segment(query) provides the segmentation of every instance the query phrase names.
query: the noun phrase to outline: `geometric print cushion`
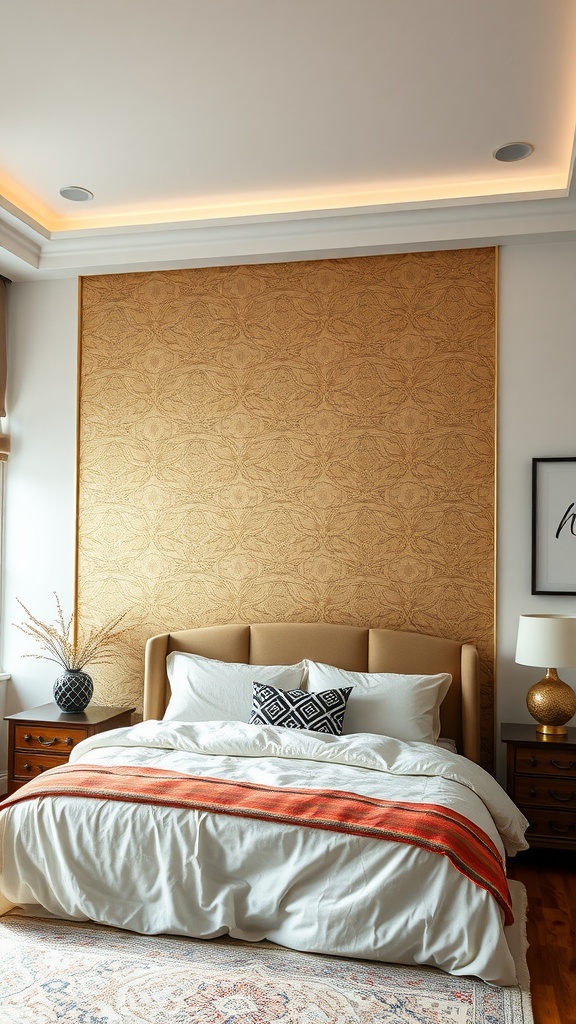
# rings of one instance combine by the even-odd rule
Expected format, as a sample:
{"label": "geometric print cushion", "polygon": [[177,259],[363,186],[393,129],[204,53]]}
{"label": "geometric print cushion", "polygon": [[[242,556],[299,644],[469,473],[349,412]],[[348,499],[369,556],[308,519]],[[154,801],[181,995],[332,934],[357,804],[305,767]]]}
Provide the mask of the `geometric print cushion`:
{"label": "geometric print cushion", "polygon": [[248,724],[266,724],[288,728],[309,730],[341,736],[347,702],[353,687],[329,689],[312,694],[299,689],[287,691],[254,681],[252,711]]}

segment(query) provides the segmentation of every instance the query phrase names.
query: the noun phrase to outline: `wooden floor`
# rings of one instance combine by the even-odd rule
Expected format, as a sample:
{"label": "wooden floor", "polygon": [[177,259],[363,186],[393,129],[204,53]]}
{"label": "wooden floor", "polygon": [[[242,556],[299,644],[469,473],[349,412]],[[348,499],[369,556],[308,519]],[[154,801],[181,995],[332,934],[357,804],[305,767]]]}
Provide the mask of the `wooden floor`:
{"label": "wooden floor", "polygon": [[508,877],[521,881],[526,887],[528,898],[528,965],[530,973],[534,1024],[576,1024],[576,853],[566,851],[542,850],[535,849],[519,854],[508,862]]}

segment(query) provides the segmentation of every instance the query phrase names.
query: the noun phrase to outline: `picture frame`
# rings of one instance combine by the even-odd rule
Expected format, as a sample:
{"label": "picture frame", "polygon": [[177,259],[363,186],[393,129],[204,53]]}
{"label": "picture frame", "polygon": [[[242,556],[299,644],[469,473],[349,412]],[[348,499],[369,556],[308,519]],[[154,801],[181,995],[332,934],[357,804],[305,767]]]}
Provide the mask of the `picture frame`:
{"label": "picture frame", "polygon": [[576,595],[576,457],[549,457],[532,459],[532,560],[531,591],[532,595]]}

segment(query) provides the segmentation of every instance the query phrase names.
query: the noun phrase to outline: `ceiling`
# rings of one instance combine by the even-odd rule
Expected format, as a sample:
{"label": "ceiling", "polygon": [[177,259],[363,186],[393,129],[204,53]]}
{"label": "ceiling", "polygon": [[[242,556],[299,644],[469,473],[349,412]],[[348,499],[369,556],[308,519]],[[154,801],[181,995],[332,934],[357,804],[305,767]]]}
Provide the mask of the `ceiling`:
{"label": "ceiling", "polygon": [[[571,0],[51,0],[0,0],[0,272],[14,281],[128,270],[369,253],[572,237],[576,231],[576,194],[570,192],[576,120],[576,5]],[[513,141],[531,143],[533,155],[513,164],[494,160],[494,150]],[[93,200],[76,204],[60,197],[59,189],[73,184],[93,191]]]}

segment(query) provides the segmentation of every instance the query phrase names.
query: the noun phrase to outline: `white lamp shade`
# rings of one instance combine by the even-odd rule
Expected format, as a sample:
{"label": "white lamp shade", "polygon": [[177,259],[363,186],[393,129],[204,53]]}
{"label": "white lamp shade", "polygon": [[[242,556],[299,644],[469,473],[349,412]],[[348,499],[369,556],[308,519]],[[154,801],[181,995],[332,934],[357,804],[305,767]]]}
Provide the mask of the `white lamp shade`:
{"label": "white lamp shade", "polygon": [[519,622],[515,661],[520,664],[547,668],[576,667],[576,616],[536,614],[520,615]]}

